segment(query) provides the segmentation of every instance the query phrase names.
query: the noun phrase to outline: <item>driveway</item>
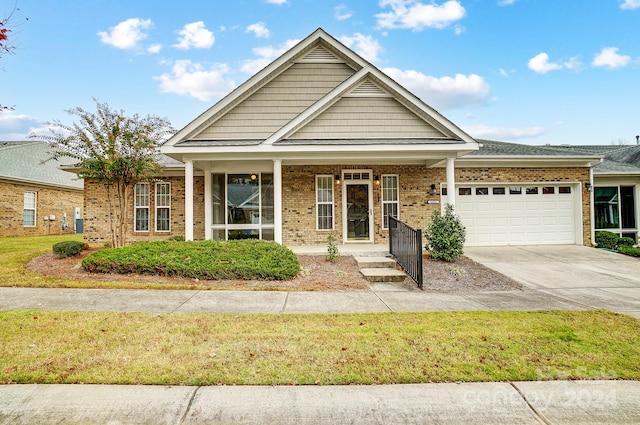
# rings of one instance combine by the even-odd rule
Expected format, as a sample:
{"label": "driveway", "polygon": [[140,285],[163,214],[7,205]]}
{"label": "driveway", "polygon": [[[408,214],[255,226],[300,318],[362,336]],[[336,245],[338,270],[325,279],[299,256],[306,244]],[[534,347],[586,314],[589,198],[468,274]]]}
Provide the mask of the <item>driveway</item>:
{"label": "driveway", "polygon": [[640,319],[640,259],[598,249],[574,245],[564,245],[556,246],[543,246],[473,247],[465,248],[465,255],[477,262],[502,273],[527,286],[540,292],[590,308],[602,308],[632,315]]}

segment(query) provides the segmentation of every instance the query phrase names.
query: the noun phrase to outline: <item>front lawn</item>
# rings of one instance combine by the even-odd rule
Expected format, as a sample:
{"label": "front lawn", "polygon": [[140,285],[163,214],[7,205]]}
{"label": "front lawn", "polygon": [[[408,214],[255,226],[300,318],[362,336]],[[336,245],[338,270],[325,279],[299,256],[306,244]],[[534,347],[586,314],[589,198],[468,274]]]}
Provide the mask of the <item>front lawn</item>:
{"label": "front lawn", "polygon": [[208,385],[370,384],[539,380],[556,379],[640,379],[640,346],[637,339],[640,334],[640,320],[606,311],[487,312],[398,313],[332,315],[227,315],[187,314],[153,315],[130,313],[33,311],[0,311],[0,383],[88,383],[111,384]]}

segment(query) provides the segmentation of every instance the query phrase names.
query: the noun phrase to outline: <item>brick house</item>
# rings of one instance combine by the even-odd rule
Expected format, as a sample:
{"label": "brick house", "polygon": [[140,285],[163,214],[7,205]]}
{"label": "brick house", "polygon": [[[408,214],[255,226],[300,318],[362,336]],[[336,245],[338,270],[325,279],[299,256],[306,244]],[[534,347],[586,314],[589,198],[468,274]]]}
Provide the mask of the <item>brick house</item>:
{"label": "brick house", "polygon": [[71,174],[61,170],[59,161],[46,161],[49,157],[47,143],[28,141],[26,142],[0,142],[0,237],[9,236],[28,236],[71,233],[76,231],[76,218],[81,218],[83,202],[83,181]]}
{"label": "brick house", "polygon": [[[164,157],[163,172],[155,181],[137,185],[132,200],[130,241],[164,238],[183,234],[187,240],[259,238],[290,245],[326,244],[328,234],[332,232],[340,243],[387,243],[387,217],[389,213],[412,226],[423,228],[429,223],[432,211],[452,203],[467,228],[469,245],[592,244],[592,168],[603,156],[592,152],[528,146],[489,141],[478,141],[320,28],[195,119],[159,148]],[[99,187],[89,182],[85,184],[87,242],[102,243],[108,235]]]}

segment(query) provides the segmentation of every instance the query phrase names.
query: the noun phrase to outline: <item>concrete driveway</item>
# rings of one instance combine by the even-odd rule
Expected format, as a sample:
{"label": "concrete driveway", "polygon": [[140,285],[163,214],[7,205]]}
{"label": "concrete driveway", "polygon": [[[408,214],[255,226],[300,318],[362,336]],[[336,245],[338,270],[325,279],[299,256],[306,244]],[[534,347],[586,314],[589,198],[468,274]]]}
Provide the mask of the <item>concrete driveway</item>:
{"label": "concrete driveway", "polygon": [[477,262],[502,273],[531,288],[558,298],[582,305],[588,308],[602,308],[624,313],[640,318],[640,259],[598,249],[574,245],[554,246],[465,247],[465,255]]}

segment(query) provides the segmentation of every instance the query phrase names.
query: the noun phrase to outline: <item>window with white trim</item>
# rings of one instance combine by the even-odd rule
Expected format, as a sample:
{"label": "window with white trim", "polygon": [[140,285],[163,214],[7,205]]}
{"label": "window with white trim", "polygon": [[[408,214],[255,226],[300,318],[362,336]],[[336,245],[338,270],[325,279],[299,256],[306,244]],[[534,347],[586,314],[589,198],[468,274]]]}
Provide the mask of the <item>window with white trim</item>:
{"label": "window with white trim", "polygon": [[149,183],[139,183],[135,185],[134,198],[134,215],[135,219],[134,228],[135,232],[145,232],[149,231],[150,185]]}
{"label": "window with white trim", "polygon": [[316,204],[317,226],[317,230],[334,230],[334,192],[333,187],[334,181],[334,177],[330,175],[318,175],[316,178]]}
{"label": "window with white trim", "polygon": [[37,192],[33,191],[25,191],[24,194],[23,220],[23,227],[36,227],[36,218]]}
{"label": "window with white trim", "polygon": [[383,229],[388,229],[388,216],[391,215],[395,218],[399,218],[399,198],[398,175],[382,175],[382,217]]}
{"label": "window with white trim", "polygon": [[155,230],[158,232],[170,232],[170,209],[171,187],[169,182],[156,182],[155,187]]}

